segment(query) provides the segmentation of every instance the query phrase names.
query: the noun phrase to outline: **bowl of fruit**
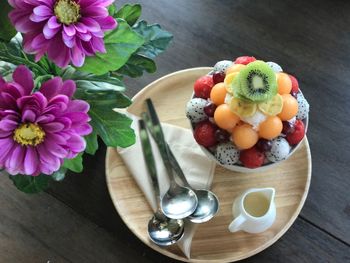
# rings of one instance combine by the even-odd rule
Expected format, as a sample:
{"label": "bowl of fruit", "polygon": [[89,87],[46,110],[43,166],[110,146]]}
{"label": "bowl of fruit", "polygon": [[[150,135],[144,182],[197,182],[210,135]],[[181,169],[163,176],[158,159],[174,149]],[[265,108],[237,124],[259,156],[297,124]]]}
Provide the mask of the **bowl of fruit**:
{"label": "bowl of fruit", "polygon": [[212,70],[195,81],[193,94],[186,106],[186,115],[190,122],[193,132],[194,138],[208,157],[229,170],[241,172],[255,172],[269,168],[290,157],[297,149],[304,137],[308,126],[309,105],[299,87],[297,79],[293,76],[284,72],[280,66],[273,62],[266,62],[247,56],[242,56],[233,61],[226,60],[217,62]]}

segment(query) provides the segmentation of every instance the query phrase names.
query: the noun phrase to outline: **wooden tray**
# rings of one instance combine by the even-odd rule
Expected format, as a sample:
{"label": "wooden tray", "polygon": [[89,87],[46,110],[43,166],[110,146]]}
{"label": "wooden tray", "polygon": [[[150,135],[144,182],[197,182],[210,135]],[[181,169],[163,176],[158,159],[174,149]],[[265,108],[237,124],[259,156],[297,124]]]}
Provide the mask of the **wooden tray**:
{"label": "wooden tray", "polygon": [[[193,240],[192,247],[191,259],[185,258],[181,251],[175,246],[166,249],[158,247],[149,241],[147,233],[147,224],[151,216],[152,212],[143,195],[121,160],[115,149],[109,148],[106,157],[106,172],[108,188],[115,207],[125,223],[136,236],[151,248],[171,258],[188,262],[232,262],[252,256],[267,248],[279,239],[288,229],[296,219],[306,199],[311,179],[311,157],[308,142],[305,138],[298,150],[287,160],[264,172],[252,174],[245,174],[228,171],[217,165],[212,187],[212,191],[217,194],[220,201],[220,210],[216,217],[210,221],[199,226]],[[190,127],[184,113],[186,104],[191,95],[195,80],[208,72],[211,68],[194,68],[173,73],[153,82],[136,95],[133,99],[133,104],[128,110],[136,115],[140,113],[144,99],[150,97],[154,102],[161,121],[188,128]],[[273,226],[268,230],[260,234],[250,234],[242,232],[230,233],[227,228],[232,219],[232,202],[242,191],[252,187],[274,187],[276,191],[277,218]]]}

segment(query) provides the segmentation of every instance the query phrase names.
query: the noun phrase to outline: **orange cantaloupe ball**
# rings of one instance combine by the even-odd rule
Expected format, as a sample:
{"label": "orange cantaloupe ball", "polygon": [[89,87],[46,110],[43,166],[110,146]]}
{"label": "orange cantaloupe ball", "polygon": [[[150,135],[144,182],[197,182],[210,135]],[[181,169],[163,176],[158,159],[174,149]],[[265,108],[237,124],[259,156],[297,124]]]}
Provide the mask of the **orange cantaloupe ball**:
{"label": "orange cantaloupe ball", "polygon": [[234,143],[238,148],[242,150],[251,148],[252,147],[258,142],[259,137],[257,132],[253,129],[251,125],[247,124],[243,124],[235,127],[232,134],[232,139]]}
{"label": "orange cantaloupe ball", "polygon": [[245,67],[246,67],[246,65],[240,64],[233,64],[233,65],[226,69],[226,75],[230,74],[234,72],[238,72]]}
{"label": "orange cantaloupe ball", "polygon": [[283,103],[282,112],[277,115],[282,121],[286,121],[291,119],[297,115],[298,111],[298,103],[297,101],[292,95],[288,94],[284,94],[282,95]]}
{"label": "orange cantaloupe ball", "polygon": [[292,86],[292,82],[288,74],[284,73],[279,73],[275,76],[277,77],[278,93],[282,95],[283,94],[288,94],[291,92]]}
{"label": "orange cantaloupe ball", "polygon": [[216,125],[223,129],[224,129],[231,132],[232,130],[236,125],[239,122],[240,118],[235,114],[231,111],[229,105],[225,104],[220,104],[216,109],[214,113],[214,118]]}
{"label": "orange cantaloupe ball", "polygon": [[225,84],[223,82],[215,85],[212,89],[210,94],[210,98],[214,104],[218,106],[224,103],[225,101],[226,93],[227,93]]}
{"label": "orange cantaloupe ball", "polygon": [[264,122],[260,123],[258,133],[260,137],[265,139],[270,140],[275,138],[279,136],[282,131],[283,127],[283,126],[282,122],[280,118],[276,116],[269,116]]}

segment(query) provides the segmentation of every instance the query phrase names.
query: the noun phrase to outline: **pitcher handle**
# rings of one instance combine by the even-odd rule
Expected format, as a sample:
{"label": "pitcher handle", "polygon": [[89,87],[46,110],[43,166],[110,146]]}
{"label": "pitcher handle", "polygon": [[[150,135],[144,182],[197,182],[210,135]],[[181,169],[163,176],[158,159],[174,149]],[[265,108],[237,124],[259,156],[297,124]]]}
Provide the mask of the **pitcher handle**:
{"label": "pitcher handle", "polygon": [[246,220],[244,216],[242,215],[240,215],[232,221],[229,226],[229,228],[228,226],[230,232],[235,232],[241,230],[240,227]]}

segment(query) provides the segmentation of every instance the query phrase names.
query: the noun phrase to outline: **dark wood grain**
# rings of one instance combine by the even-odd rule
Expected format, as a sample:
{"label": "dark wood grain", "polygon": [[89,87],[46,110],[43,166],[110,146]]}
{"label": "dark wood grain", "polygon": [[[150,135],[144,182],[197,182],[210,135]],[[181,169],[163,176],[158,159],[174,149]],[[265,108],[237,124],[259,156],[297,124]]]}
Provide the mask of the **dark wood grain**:
{"label": "dark wood grain", "polygon": [[[220,59],[231,59],[240,55],[253,55],[260,59],[276,61],[288,72],[297,76],[302,90],[311,105],[310,122],[308,134],[313,160],[313,175],[309,196],[300,217],[283,238],[269,249],[250,259],[246,262],[349,262],[350,226],[350,153],[350,25],[350,2],[346,1],[288,0],[284,1],[222,0],[179,0],[175,1],[157,0],[150,1],[142,0],[143,18],[151,22],[158,22],[174,34],[174,42],[167,52],[157,59],[158,70],[156,74],[146,75],[139,79],[127,79],[128,95],[132,96],[153,80],[176,70],[200,66],[210,66]],[[85,157],[85,170],[83,174],[71,174],[61,183],[54,184],[49,192],[55,199],[46,194],[36,197],[17,194],[14,188],[1,179],[0,208],[0,220],[5,223],[0,226],[0,262],[22,262],[26,257],[28,262],[45,262],[50,256],[53,262],[101,262],[101,255],[116,262],[173,262],[150,250],[132,235],[116,213],[109,197],[105,180],[104,162],[105,148],[102,144],[95,157]],[[80,224],[87,227],[79,229],[76,239],[70,240],[62,235]],[[85,261],[80,258],[83,248],[87,253]],[[46,207],[55,207],[54,211],[47,212]],[[119,6],[129,1],[116,1]]]}
{"label": "dark wood grain", "polygon": [[123,238],[116,238],[95,224],[79,215],[71,209],[46,193],[39,194],[34,196],[21,193],[15,190],[10,180],[3,176],[0,179],[0,262],[8,263],[25,262],[35,263],[42,262],[87,262],[91,263],[98,262],[154,262],[142,253],[135,253],[133,248],[128,245]]}

